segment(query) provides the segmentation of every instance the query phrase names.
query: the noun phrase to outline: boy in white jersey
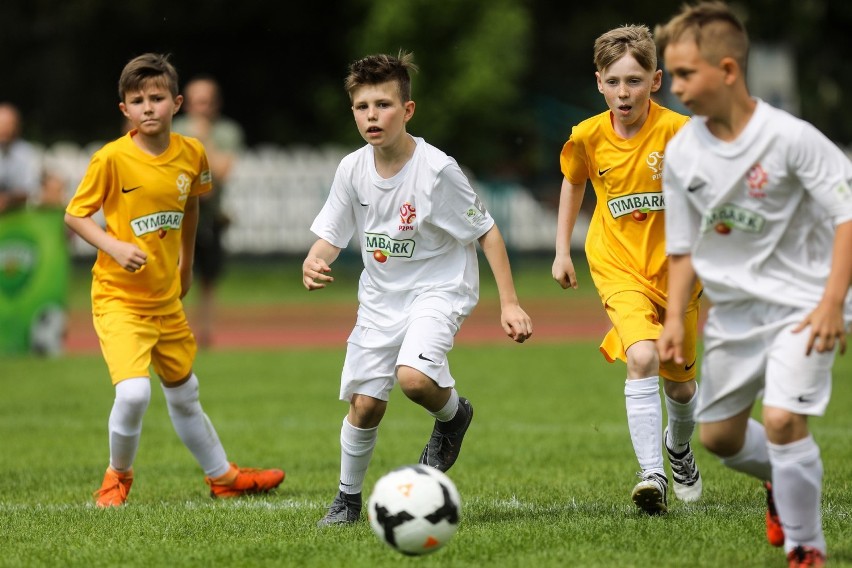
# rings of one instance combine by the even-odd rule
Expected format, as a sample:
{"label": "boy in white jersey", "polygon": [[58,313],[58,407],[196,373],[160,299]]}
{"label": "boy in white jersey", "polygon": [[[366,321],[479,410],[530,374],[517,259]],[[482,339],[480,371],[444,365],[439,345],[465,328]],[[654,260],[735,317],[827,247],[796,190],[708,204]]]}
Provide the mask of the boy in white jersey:
{"label": "boy in white jersey", "polygon": [[[722,2],[709,2],[686,8],[655,33],[672,79],[672,92],[697,115],[667,144],[664,187],[667,209],[667,250],[670,255],[669,310],[658,344],[661,359],[683,360],[681,345],[683,334],[682,318],[696,274],[700,278],[713,305],[706,325],[701,390],[697,412],[702,443],[729,467],[765,481],[768,491],[767,536],[771,544],[784,547],[790,566],[823,566],[826,554],[820,507],[823,470],[820,451],[808,429],[808,416],[822,416],[829,400],[835,349],[845,352],[845,329],[852,316],[849,288],[852,276],[852,196],[852,165],[840,150],[812,126],[749,95],[745,79],[748,39],[743,25]],[[762,391],[763,424],[750,417],[754,402]]]}
{"label": "boy in white jersey", "polygon": [[[151,397],[149,369],[152,364],[160,380],[174,428],[205,473],[212,497],[224,498],[269,491],[283,482],[284,472],[275,468],[266,470],[240,468],[229,462],[217,434],[199,403],[199,382],[192,369],[197,347],[180,302],[191,286],[194,245],[200,195],[212,188],[207,158],[200,141],[171,132],[172,118],[182,103],[176,71],[166,56],[146,53],[128,62],[119,78],[119,108],[132,127],[126,135],[102,147],[94,156],[65,213],[66,225],[99,250],[93,271],[92,302],[94,324],[115,390],[115,398],[108,424],[110,459],[101,487],[95,494],[97,506],[106,508],[124,505],[133,481],[133,464],[139,444],[143,417]],[[105,230],[90,217],[102,209],[106,223]]]}
{"label": "boy in white jersey", "polygon": [[447,359],[456,331],[478,301],[479,283],[475,240],[479,242],[495,277],[501,304],[501,323],[507,335],[520,344],[532,335],[532,321],[519,305],[503,238],[455,160],[423,141],[408,134],[405,126],[414,114],[415,104],[410,97],[410,71],[416,70],[409,52],[398,56],[374,55],[352,62],[345,83],[358,130],[368,144],[341,160],[326,203],[310,228],[319,237],[303,262],[303,283],[308,290],[318,290],[333,282],[330,266],[354,234],[359,239],[364,268],[359,281],[359,307],[356,325],[350,336],[341,381],[340,398],[349,402],[349,411],[341,427],[341,467],[338,493],[318,526],[354,523],[360,519],[362,487],[392,386],[398,382],[404,394],[436,417],[432,434],[420,457],[419,462],[446,472],[454,463],[473,415],[473,406],[456,392]]}
{"label": "boy in white jersey", "polygon": [[[660,364],[655,345],[666,309],[667,272],[661,175],[666,143],[689,118],[665,108],[650,99],[660,87],[662,71],[658,69],[656,47],[648,27],[641,25],[629,25],[610,30],[596,39],[594,53],[597,83],[609,108],[573,127],[559,157],[563,175],[552,277],[565,289],[578,287],[569,241],[589,179],[593,186],[597,203],[585,241],[586,256],[598,294],[613,325],[599,348],[607,361],[625,360],[627,373],[624,390],[628,429],[639,466],[639,479],[630,496],[638,508],[652,515],[667,513],[668,480],[664,467],[663,445],[671,466],[676,497],[688,503],[700,499],[703,483],[689,442],[696,426],[693,417],[697,389],[695,365],[700,288],[696,284],[688,311],[687,364]],[[664,430],[660,389],[662,378],[667,422]]]}

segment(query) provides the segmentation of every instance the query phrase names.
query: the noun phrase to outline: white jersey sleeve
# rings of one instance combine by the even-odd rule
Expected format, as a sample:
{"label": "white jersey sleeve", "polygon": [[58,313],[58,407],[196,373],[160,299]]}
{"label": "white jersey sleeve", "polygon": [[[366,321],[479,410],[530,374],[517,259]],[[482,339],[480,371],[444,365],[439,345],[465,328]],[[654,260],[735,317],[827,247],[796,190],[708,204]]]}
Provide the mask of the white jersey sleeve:
{"label": "white jersey sleeve", "polygon": [[432,209],[432,223],[450,235],[464,245],[470,244],[490,230],[494,222],[481,200],[470,185],[469,181],[455,161],[438,173],[432,199],[433,203],[441,205]]}
{"label": "white jersey sleeve", "polygon": [[348,165],[348,157],[341,162],[336,171],[329,195],[323,207],[313,222],[310,229],[314,234],[341,249],[347,246],[356,230],[356,219],[353,204],[354,189],[351,182],[351,169]]}

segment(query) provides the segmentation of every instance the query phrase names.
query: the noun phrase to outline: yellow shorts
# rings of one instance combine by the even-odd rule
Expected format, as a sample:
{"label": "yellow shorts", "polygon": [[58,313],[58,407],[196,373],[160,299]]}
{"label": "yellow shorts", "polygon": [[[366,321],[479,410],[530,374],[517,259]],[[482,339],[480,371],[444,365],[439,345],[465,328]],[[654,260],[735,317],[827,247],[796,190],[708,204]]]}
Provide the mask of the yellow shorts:
{"label": "yellow shorts", "polygon": [[151,364],[163,383],[177,382],[189,376],[197,350],[196,342],[183,311],[164,316],[147,316],[124,312],[109,312],[93,316],[94,325],[113,385],[128,378],[148,377]]}
{"label": "yellow shorts", "polygon": [[[662,330],[662,321],[665,316],[665,310],[642,293],[635,291],[624,291],[611,296],[606,303],[606,311],[613,325],[601,344],[600,351],[609,362],[617,360],[627,361],[626,349],[638,341],[647,340],[656,341]],[[686,311],[684,323],[685,329],[683,353],[687,363],[676,364],[673,360],[660,364],[660,375],[666,379],[678,382],[685,382],[696,378],[696,358],[699,306],[697,302]]]}

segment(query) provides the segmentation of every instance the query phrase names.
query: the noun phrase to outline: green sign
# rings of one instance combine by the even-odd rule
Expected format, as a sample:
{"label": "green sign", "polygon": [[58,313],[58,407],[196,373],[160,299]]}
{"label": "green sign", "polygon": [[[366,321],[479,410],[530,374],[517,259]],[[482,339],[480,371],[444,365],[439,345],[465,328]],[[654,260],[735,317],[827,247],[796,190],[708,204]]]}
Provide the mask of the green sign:
{"label": "green sign", "polygon": [[61,352],[67,302],[70,263],[63,209],[35,209],[0,213],[0,354],[21,354],[33,351],[45,354],[56,354]]}

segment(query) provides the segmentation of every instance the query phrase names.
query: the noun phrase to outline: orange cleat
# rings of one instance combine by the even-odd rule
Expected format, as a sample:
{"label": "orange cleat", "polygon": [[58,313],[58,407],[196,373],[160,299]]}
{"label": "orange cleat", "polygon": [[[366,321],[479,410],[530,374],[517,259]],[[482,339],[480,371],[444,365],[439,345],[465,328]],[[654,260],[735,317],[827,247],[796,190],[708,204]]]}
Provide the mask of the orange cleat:
{"label": "orange cleat", "polygon": [[132,469],[125,472],[119,472],[108,466],[100,489],[94,492],[93,496],[96,497],[96,505],[101,508],[119,507],[125,504],[133,481],[133,473]]}
{"label": "orange cleat", "polygon": [[232,463],[231,468],[228,472],[216,478],[205,477],[205,481],[211,488],[210,494],[212,498],[231,498],[250,494],[267,493],[280,485],[285,477],[284,471],[277,469],[240,468]]}
{"label": "orange cleat", "polygon": [[783,546],[785,541],[785,537],[782,525],[775,506],[774,501],[771,484],[765,481],[764,486],[767,492],[766,534],[767,540],[772,546],[779,547]]}
{"label": "orange cleat", "polygon": [[821,568],[825,566],[826,560],[826,555],[817,549],[809,546],[798,546],[790,551],[787,556],[788,564],[788,568],[795,568],[812,567]]}

